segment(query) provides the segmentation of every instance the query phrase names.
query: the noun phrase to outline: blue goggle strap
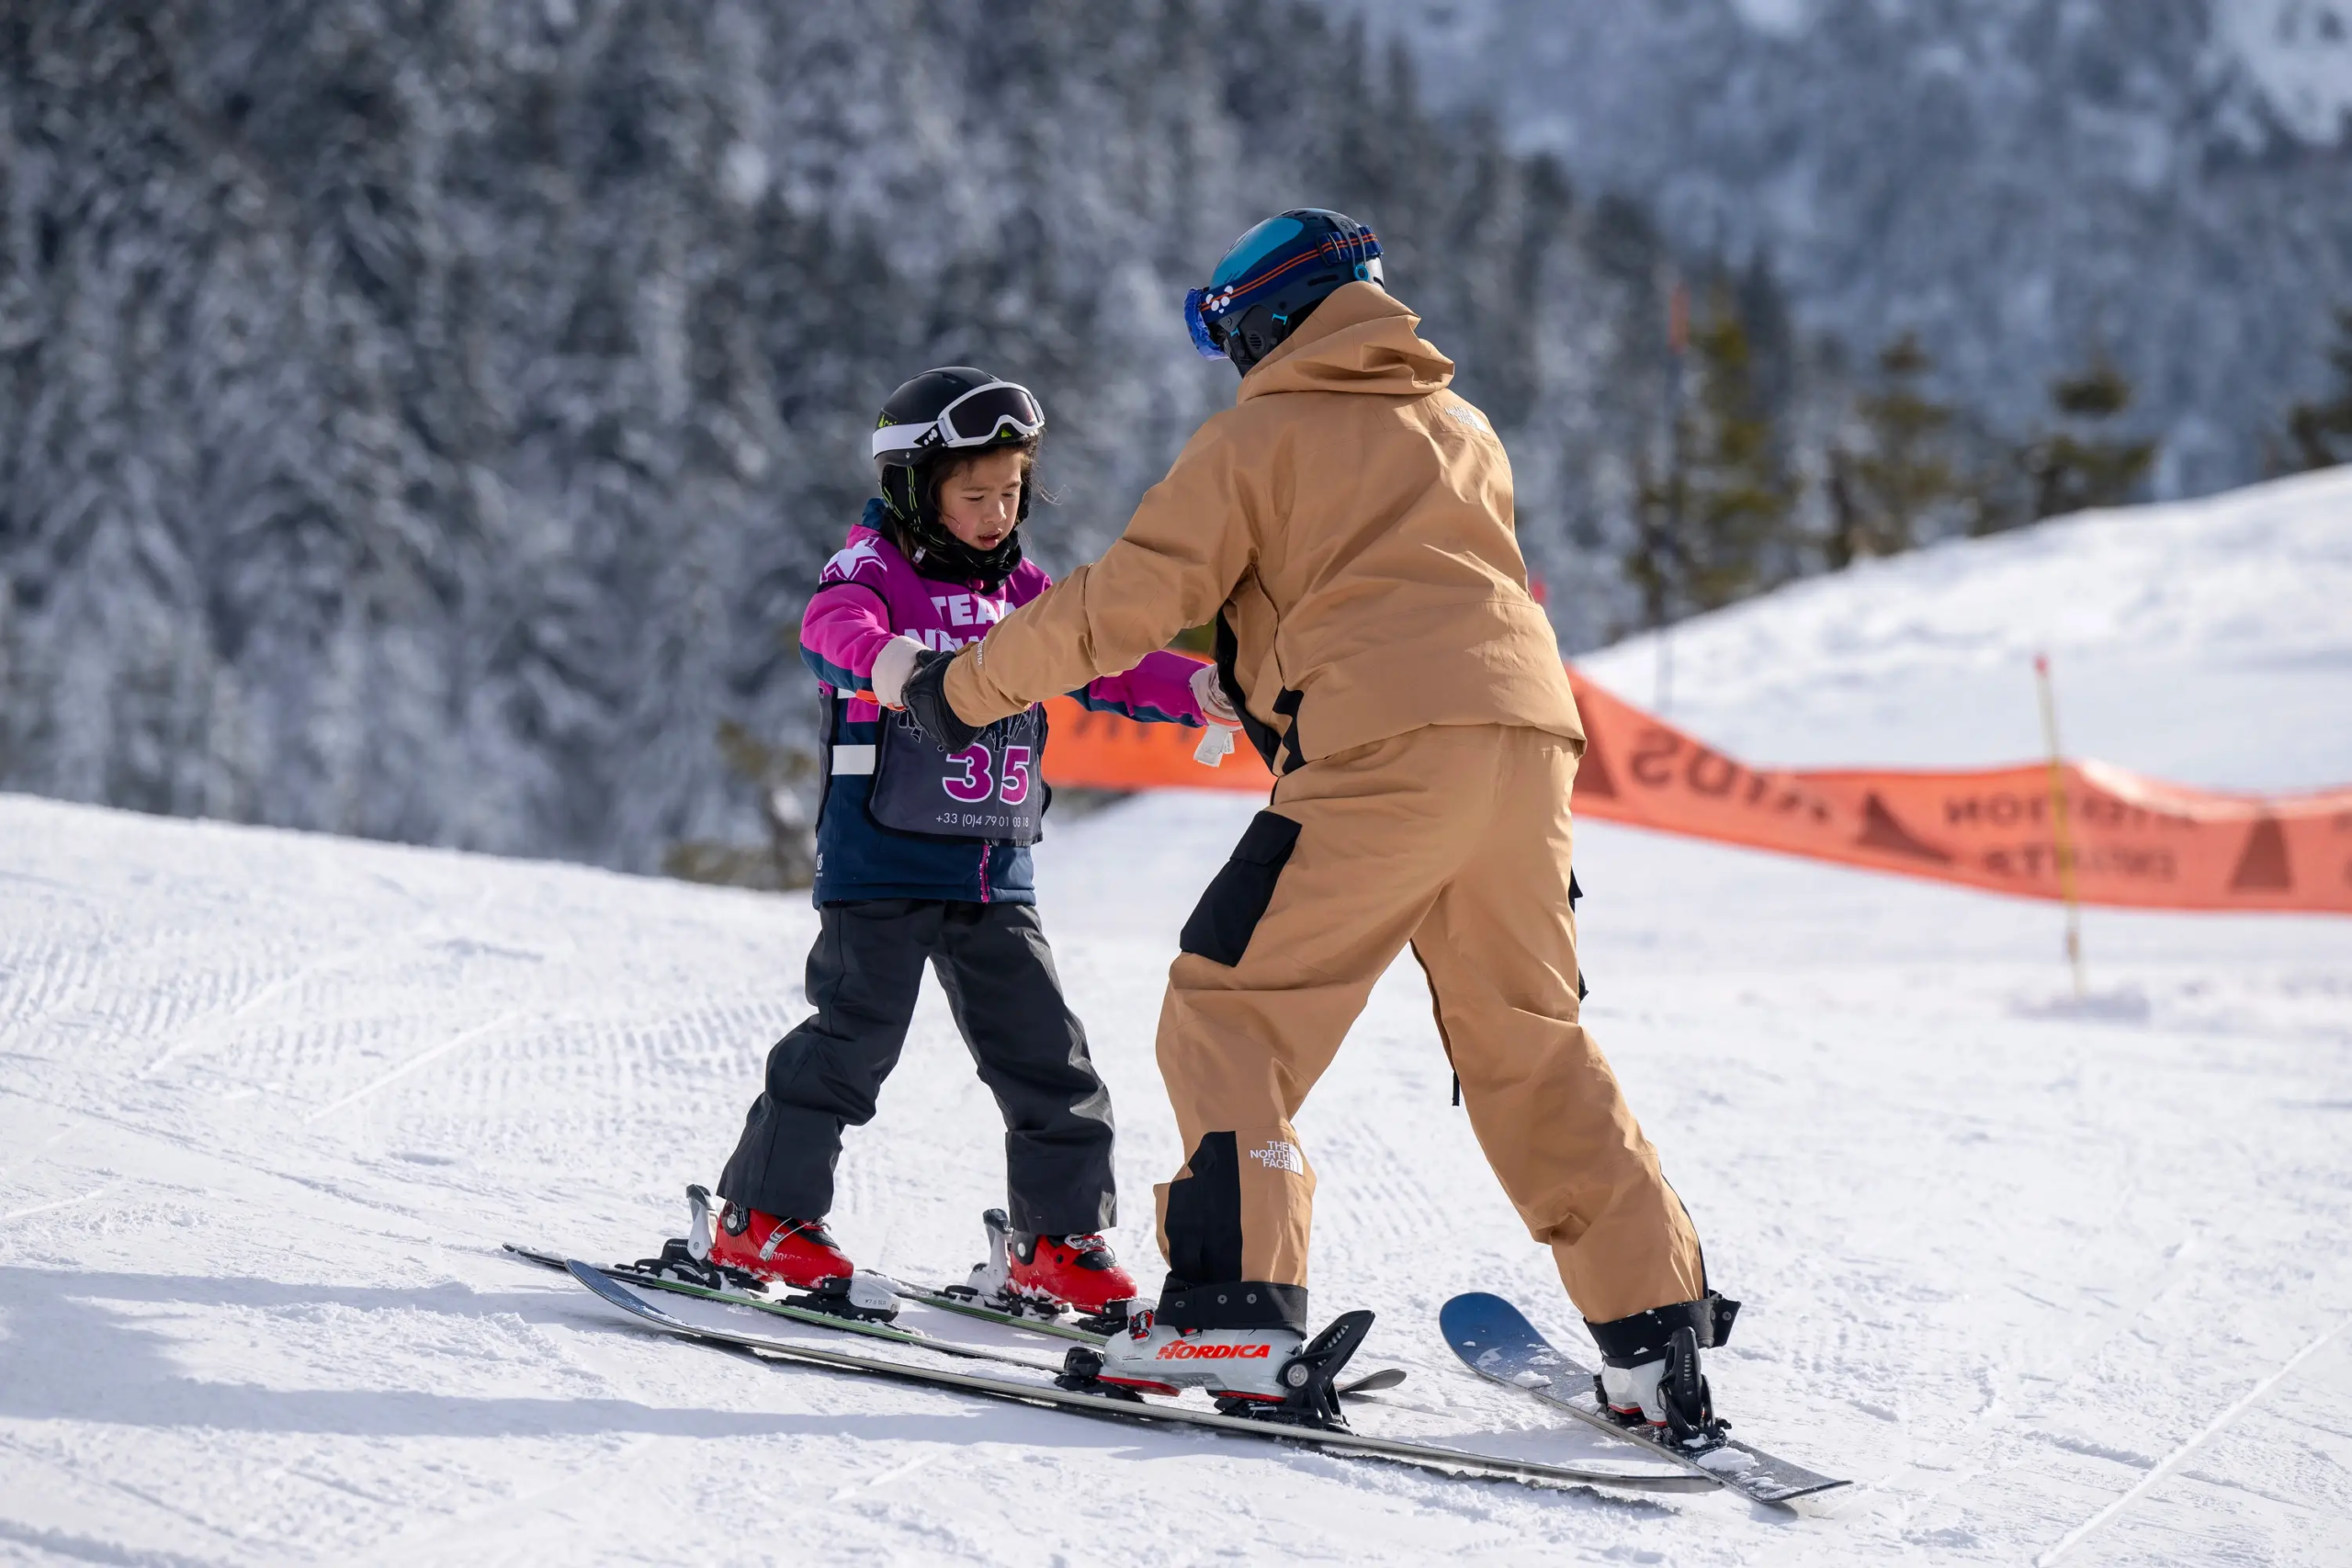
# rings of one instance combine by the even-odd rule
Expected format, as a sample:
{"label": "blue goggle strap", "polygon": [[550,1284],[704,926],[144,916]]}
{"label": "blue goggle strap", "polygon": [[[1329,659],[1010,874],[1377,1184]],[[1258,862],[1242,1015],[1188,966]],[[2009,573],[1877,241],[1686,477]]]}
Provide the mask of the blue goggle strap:
{"label": "blue goggle strap", "polygon": [[1208,291],[1201,287],[1187,291],[1184,303],[1184,316],[1193,344],[1203,357],[1216,360],[1226,358],[1225,351],[1218,346],[1210,333],[1202,309]]}
{"label": "blue goggle strap", "polygon": [[[1368,229],[1354,236],[1328,238],[1314,250],[1295,255],[1254,276],[1247,276],[1216,292],[1215,302],[1221,316],[1241,309],[1275,286],[1285,273],[1323,254],[1351,261],[1354,278],[1384,283],[1378,259],[1383,253],[1375,235]],[[1219,359],[1226,356],[1208,332],[1205,310],[1213,296],[1208,288],[1193,288],[1186,294],[1185,317],[1193,343],[1204,357]]]}

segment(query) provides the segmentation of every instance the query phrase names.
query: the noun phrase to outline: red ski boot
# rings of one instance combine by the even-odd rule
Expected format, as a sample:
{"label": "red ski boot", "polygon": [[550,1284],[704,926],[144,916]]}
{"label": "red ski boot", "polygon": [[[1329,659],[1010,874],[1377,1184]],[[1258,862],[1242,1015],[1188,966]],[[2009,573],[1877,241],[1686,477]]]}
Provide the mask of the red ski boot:
{"label": "red ski boot", "polygon": [[1088,1318],[1112,1314],[1125,1321],[1125,1304],[1135,1300],[1138,1289],[1100,1235],[1089,1233],[1065,1235],[1012,1236],[1009,1290],[1024,1299],[1064,1305]]}
{"label": "red ski boot", "polygon": [[991,1248],[989,1261],[975,1268],[964,1293],[1002,1309],[1051,1318],[1066,1309],[1074,1310],[1086,1325],[1112,1333],[1125,1325],[1127,1304],[1137,1296],[1137,1287],[1099,1235],[1036,1235],[1012,1232],[1005,1211],[990,1209],[982,1215]]}
{"label": "red ski boot", "polygon": [[777,1284],[798,1290],[815,1290],[826,1280],[849,1278],[855,1267],[825,1230],[822,1220],[786,1220],[726,1201],[718,1210],[716,1224],[710,1224],[706,1195],[690,1189],[690,1197],[696,1197],[692,1248],[699,1261],[723,1270],[747,1275],[763,1283]]}

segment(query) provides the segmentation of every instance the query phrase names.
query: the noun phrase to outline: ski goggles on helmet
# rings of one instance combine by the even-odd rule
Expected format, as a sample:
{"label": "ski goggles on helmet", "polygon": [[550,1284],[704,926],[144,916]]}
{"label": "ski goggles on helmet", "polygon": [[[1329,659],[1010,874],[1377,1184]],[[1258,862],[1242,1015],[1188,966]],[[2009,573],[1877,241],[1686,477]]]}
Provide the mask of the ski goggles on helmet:
{"label": "ski goggles on helmet", "polygon": [[1224,320],[1283,291],[1317,265],[1339,264],[1357,279],[1383,283],[1380,243],[1372,230],[1358,226],[1353,232],[1328,231],[1314,243],[1306,243],[1306,226],[1288,213],[1262,222],[1235,243],[1208,286],[1189,290],[1183,302],[1186,323],[1194,347],[1205,359],[1226,358]]}
{"label": "ski goggles on helmet", "polygon": [[1026,388],[1001,379],[978,386],[954,399],[929,424],[888,424],[876,429],[872,438],[871,455],[878,457],[889,452],[973,448],[1002,441],[1008,434],[1023,440],[1039,435],[1046,423],[1041,407]]}

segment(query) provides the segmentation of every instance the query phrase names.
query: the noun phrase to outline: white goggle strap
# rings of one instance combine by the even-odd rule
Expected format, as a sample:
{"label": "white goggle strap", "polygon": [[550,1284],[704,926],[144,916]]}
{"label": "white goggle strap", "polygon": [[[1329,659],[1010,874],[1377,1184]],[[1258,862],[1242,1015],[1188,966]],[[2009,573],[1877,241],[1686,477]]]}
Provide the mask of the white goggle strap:
{"label": "white goggle strap", "polygon": [[936,422],[929,424],[914,425],[905,424],[881,426],[875,431],[871,446],[871,456],[878,457],[887,452],[910,449],[924,444],[922,438],[926,435],[936,437],[939,433]]}
{"label": "white goggle strap", "polygon": [[1035,435],[1043,427],[1042,423],[1032,424],[1005,415],[985,435],[965,438],[956,435],[949,416],[961,403],[982,393],[1016,384],[1000,380],[975,387],[951,401],[934,421],[922,425],[886,425],[875,430],[869,454],[877,457],[886,452],[912,449],[934,444],[949,448],[979,446],[996,439],[997,432],[1008,423],[1023,438]]}

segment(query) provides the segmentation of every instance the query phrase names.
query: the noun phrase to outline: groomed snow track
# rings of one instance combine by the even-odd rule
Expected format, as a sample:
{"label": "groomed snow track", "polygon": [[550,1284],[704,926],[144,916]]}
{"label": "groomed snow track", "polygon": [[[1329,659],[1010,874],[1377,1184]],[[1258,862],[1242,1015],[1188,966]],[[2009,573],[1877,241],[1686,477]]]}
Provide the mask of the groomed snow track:
{"label": "groomed snow track", "polygon": [[[1813,1517],[1777,1517],[1720,1495],[1641,1500],[1456,1481],[705,1356],[627,1328],[581,1292],[498,1255],[519,1234],[594,1256],[633,1256],[682,1222],[681,1190],[724,1157],[767,1043],[794,1020],[812,913],[796,901],[526,863],[0,797],[0,1561],[172,1563],[659,1561],[709,1519],[735,1554],[792,1556],[791,1520],[814,1512],[834,1558],[891,1562],[2343,1562],[2352,1535],[2352,921],[2090,914],[2091,996],[2072,998],[2052,908],[1596,827],[1579,838],[1591,1018],[1706,1237],[1711,1270],[1747,1303],[1736,1343],[1710,1364],[1721,1406],[1761,1444],[1858,1481]],[[1548,1268],[1483,1169],[1409,963],[1389,976],[1301,1122],[1320,1178],[1316,1303],[1379,1312],[1369,1356],[1410,1369],[1406,1387],[1362,1408],[1368,1431],[1477,1434],[1529,1457],[1579,1462],[1609,1444],[1464,1372],[1436,1334],[1437,1306],[1466,1288],[1509,1294],[1556,1337],[1577,1329]],[[1125,1254],[1148,1260],[1148,1193],[1179,1157],[1150,1053],[1161,976],[1183,915],[1253,802],[1168,795],[1055,829],[1041,852],[1046,923],[1119,1104]],[[933,995],[876,1125],[852,1137],[836,1229],[861,1260],[904,1276],[948,1277],[974,1260],[1001,1155],[993,1111]],[[2207,619],[2234,640],[2196,700],[2274,713],[2276,765],[2253,743],[2186,782],[2260,789],[2310,783],[2312,725],[2352,711],[2352,637],[2293,648],[2291,692],[2328,694],[2322,714],[2264,685],[2253,609]],[[1781,639],[1866,702],[1893,703],[1905,661],[1842,669],[1800,627]],[[2165,733],[2110,732],[2098,749],[2122,764],[2165,772]],[[1898,615],[1905,578],[1861,575],[1869,615]],[[1810,759],[1731,735],[1760,761]],[[1938,593],[1981,558],[1951,551]],[[1854,761],[1971,761],[1881,750]]]}

